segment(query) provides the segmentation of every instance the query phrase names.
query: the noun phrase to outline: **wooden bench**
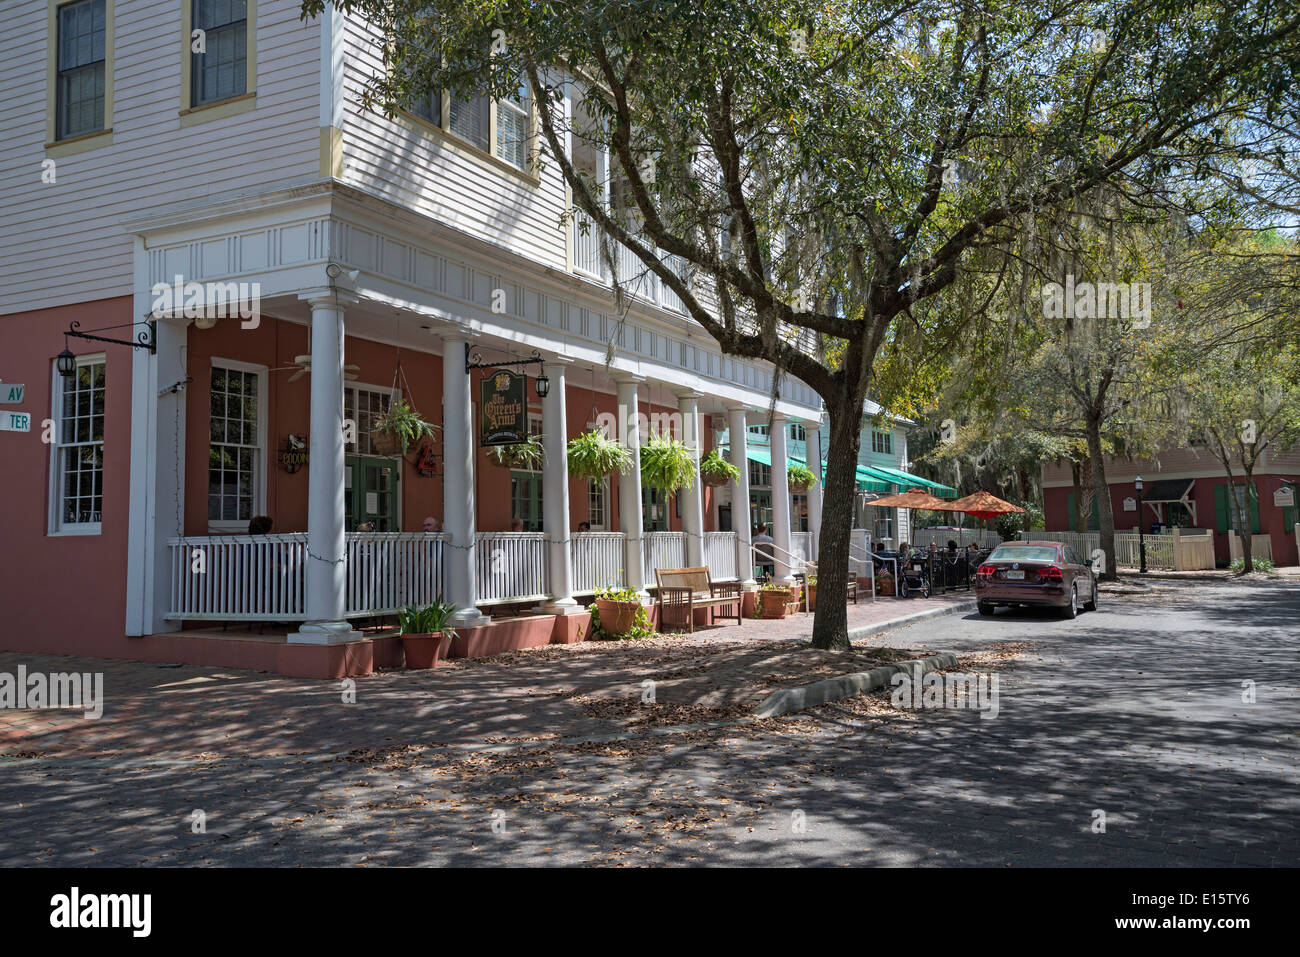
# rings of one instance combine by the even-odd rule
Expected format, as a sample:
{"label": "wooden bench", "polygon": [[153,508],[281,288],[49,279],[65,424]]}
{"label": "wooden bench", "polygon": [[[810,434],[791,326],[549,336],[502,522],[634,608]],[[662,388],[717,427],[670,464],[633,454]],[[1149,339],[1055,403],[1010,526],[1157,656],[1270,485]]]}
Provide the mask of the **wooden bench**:
{"label": "wooden bench", "polygon": [[[672,608],[674,618],[679,611],[684,611],[688,633],[693,631],[694,611],[698,608],[716,608],[735,605],[735,620],[739,625],[742,615],[742,591],[740,582],[712,583],[707,567],[675,569],[655,569],[660,631],[666,625],[669,616],[668,609]],[[723,615],[727,619],[733,616]]]}

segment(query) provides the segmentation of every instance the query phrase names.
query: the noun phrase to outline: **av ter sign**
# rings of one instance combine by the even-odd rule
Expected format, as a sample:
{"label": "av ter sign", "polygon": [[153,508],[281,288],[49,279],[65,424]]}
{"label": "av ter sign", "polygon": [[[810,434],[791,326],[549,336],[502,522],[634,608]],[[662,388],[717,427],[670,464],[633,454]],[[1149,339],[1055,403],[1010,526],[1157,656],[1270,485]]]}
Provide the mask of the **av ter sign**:
{"label": "av ter sign", "polygon": [[30,432],[31,417],[29,413],[23,412],[7,412],[0,412],[0,431]]}
{"label": "av ter sign", "polygon": [[23,401],[25,394],[25,385],[21,384],[0,382],[0,403],[7,404],[17,404]]}

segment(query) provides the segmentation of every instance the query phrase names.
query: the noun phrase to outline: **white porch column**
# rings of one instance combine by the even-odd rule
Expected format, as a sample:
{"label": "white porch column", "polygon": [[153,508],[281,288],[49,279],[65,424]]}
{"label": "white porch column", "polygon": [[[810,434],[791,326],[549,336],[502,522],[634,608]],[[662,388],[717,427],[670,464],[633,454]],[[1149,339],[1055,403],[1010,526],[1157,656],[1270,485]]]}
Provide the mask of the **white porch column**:
{"label": "white porch column", "polygon": [[447,592],[446,599],[457,606],[450,621],[457,627],[471,627],[487,623],[489,619],[476,607],[475,531],[474,448],[471,394],[472,385],[466,366],[469,336],[452,332],[443,336],[443,447],[444,455],[443,500],[444,530],[449,538],[443,555]]}
{"label": "white porch column", "polygon": [[736,567],[738,577],[743,584],[751,586],[756,584],[753,574],[755,563],[752,548],[752,532],[750,521],[749,475],[747,453],[747,409],[743,406],[728,408],[728,426],[731,463],[739,470],[739,478],[731,485],[732,511],[732,522],[736,535],[737,560]]}
{"label": "white porch column", "polygon": [[549,380],[549,390],[543,401],[543,439],[545,459],[543,481],[543,524],[548,537],[548,563],[550,598],[542,607],[550,614],[574,614],[582,610],[572,596],[572,555],[570,521],[569,478],[567,468],[566,371],[572,360],[558,357],[544,363],[544,371]]}
{"label": "white porch column", "polygon": [[780,412],[774,412],[771,421],[769,442],[771,462],[771,483],[773,526],[770,532],[775,544],[774,569],[776,580],[783,582],[793,582],[792,571],[789,555],[791,547],[791,502],[788,481],[788,421]]}
{"label": "white porch column", "polygon": [[642,491],[639,460],[640,440],[638,422],[638,386],[644,377],[627,374],[616,375],[619,420],[625,443],[632,456],[632,467],[618,478],[620,531],[625,535],[625,586],[634,589],[647,600],[650,595],[646,592],[643,556],[643,530]]}
{"label": "white porch column", "polygon": [[305,578],[305,620],[298,632],[287,636],[290,643],[331,644],[361,638],[345,619],[347,573],[344,482],[345,450],[343,428],[344,301],[355,301],[324,289],[300,295],[310,304],[312,314],[309,484],[308,493],[308,553]]}
{"label": "white porch column", "polygon": [[678,392],[679,411],[683,424],[683,441],[691,452],[695,482],[681,502],[682,527],[686,537],[686,564],[691,567],[700,567],[705,564],[702,544],[704,532],[702,482],[699,473],[700,452],[698,402],[701,394],[694,391]]}
{"label": "white porch column", "polygon": [[822,459],[820,421],[805,423],[806,442],[805,447],[807,465],[817,480],[807,493],[808,509],[808,520],[811,543],[809,558],[815,562],[819,547],[823,498],[822,479]]}

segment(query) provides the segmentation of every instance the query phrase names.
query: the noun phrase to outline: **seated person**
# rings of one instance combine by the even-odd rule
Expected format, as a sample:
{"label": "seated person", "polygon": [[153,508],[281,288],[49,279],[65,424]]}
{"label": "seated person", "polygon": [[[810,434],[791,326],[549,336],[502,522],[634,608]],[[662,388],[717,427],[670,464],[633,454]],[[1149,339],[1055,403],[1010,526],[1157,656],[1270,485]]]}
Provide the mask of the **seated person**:
{"label": "seated person", "polygon": [[249,523],[248,534],[253,535],[265,535],[271,533],[273,526],[273,520],[268,516],[263,515],[261,516],[254,516]]}
{"label": "seated person", "polygon": [[757,527],[752,539],[756,566],[762,570],[762,574],[770,578],[775,572],[773,545],[775,540],[768,533],[767,525],[761,522]]}
{"label": "seated person", "polygon": [[423,519],[422,526],[422,531],[426,533],[436,533],[442,531],[440,522],[434,516],[428,516]]}
{"label": "seated person", "polygon": [[590,523],[586,521],[583,521],[578,524],[577,529],[579,533],[587,532],[591,532],[591,527]]}

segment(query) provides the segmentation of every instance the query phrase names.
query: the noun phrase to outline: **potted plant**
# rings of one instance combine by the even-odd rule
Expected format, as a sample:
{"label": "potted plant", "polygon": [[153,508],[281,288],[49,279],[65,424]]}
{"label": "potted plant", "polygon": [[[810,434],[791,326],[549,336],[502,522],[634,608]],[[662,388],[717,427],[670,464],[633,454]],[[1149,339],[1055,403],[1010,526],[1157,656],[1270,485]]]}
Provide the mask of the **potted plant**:
{"label": "potted plant", "polygon": [[692,489],[695,481],[695,467],[690,449],[683,443],[669,436],[651,431],[646,442],[640,449],[640,466],[643,486],[658,490],[666,495],[673,495],[681,488]]}
{"label": "potted plant", "polygon": [[531,434],[522,442],[517,444],[493,446],[488,449],[488,460],[501,467],[520,469],[539,470],[544,462],[543,436],[539,434]]}
{"label": "potted plant", "polygon": [[608,586],[596,591],[594,601],[597,611],[600,629],[617,638],[631,633],[637,623],[638,612],[644,614],[644,608],[638,595],[633,589]]}
{"label": "potted plant", "polygon": [[884,596],[891,596],[895,594],[895,583],[894,578],[887,568],[882,568],[876,577],[876,588],[877,594]]}
{"label": "potted plant", "polygon": [[375,420],[370,433],[372,449],[376,454],[383,455],[405,454],[410,446],[425,438],[434,439],[438,428],[422,418],[405,399],[401,398],[392,403],[387,411]]}
{"label": "potted plant", "polygon": [[398,615],[406,667],[414,669],[435,668],[440,658],[445,658],[453,636],[447,624],[455,608],[454,603],[439,600],[423,608],[410,604],[399,610]]}
{"label": "potted plant", "polygon": [[813,486],[816,482],[816,478],[812,470],[801,464],[793,463],[788,466],[787,476],[788,486],[790,491],[798,493],[804,492]]}
{"label": "potted plant", "polygon": [[700,473],[704,484],[713,487],[719,487],[738,480],[740,476],[739,469],[723,457],[717,449],[713,449],[700,461]]}
{"label": "potted plant", "polygon": [[792,603],[797,603],[799,596],[799,586],[794,587],[772,582],[760,586],[759,597],[762,618],[769,619],[780,619],[786,617]]}
{"label": "potted plant", "polygon": [[810,613],[815,611],[817,584],[817,579],[814,575],[806,578],[805,599],[805,610]]}
{"label": "potted plant", "polygon": [[571,439],[567,445],[567,468],[571,477],[599,481],[612,472],[626,473],[632,464],[631,452],[623,445],[607,437],[605,430],[597,428]]}

